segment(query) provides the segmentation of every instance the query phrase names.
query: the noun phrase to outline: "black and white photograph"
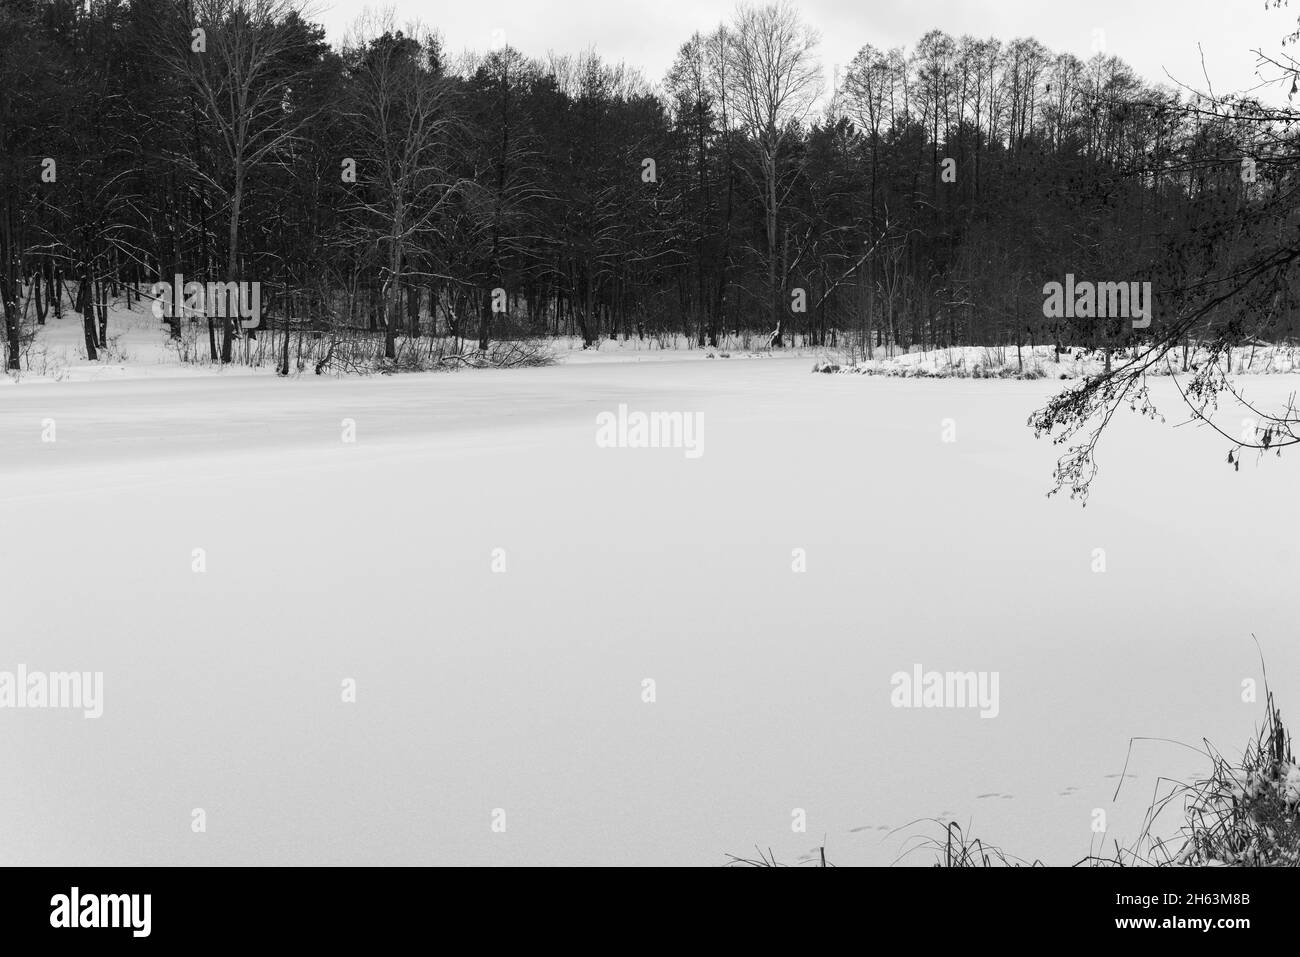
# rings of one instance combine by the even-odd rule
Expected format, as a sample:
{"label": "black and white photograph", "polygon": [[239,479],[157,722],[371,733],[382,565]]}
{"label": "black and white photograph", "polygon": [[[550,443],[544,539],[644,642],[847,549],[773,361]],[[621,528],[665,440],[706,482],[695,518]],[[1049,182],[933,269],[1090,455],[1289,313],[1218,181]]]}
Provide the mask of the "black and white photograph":
{"label": "black and white photograph", "polygon": [[342,894],[440,868],[859,868],[892,869],[874,906],[923,915],[922,889],[997,887],[935,870],[1034,871],[1040,913],[1151,941],[1199,933],[1228,948],[1286,920],[1236,875],[1300,865],[1300,632],[1293,614],[1300,553],[1300,7],[1285,0],[915,0],[571,0],[0,0],[0,878],[56,888],[0,913],[60,940],[202,939],[160,895],[226,871],[226,884],[319,873]]}

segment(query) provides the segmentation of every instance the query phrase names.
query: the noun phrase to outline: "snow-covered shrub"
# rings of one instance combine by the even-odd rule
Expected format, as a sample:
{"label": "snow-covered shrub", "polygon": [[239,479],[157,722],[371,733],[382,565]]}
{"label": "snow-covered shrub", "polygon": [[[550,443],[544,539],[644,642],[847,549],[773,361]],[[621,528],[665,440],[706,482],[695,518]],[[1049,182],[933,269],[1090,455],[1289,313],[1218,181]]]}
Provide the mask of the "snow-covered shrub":
{"label": "snow-covered shrub", "polygon": [[1177,789],[1173,796],[1185,796],[1186,822],[1182,829],[1183,844],[1174,857],[1172,863],[1199,866],[1300,866],[1300,769],[1294,756],[1290,737],[1270,694],[1268,698],[1268,720],[1239,762],[1229,762],[1213,751],[1211,773],[1204,779]]}

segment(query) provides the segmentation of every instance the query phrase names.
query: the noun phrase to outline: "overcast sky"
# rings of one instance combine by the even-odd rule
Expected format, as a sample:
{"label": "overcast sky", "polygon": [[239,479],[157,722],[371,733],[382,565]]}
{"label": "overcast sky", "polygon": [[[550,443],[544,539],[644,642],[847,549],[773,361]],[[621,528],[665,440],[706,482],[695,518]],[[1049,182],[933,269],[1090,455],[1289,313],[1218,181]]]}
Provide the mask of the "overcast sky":
{"label": "overcast sky", "polygon": [[[1296,27],[1297,9],[1265,10],[1263,0],[906,0],[797,0],[796,6],[822,37],[821,55],[828,82],[863,44],[911,47],[925,31],[938,27],[955,36],[965,33],[1004,40],[1033,35],[1054,51],[1070,51],[1086,60],[1101,36],[1107,52],[1120,56],[1148,80],[1164,80],[1165,71],[1189,85],[1204,88],[1201,54],[1217,93],[1256,86],[1255,48],[1278,52],[1282,36]],[[363,9],[394,8],[399,24],[415,18],[441,32],[452,54],[468,48],[486,50],[502,39],[527,55],[541,57],[548,52],[575,53],[594,46],[605,59],[637,65],[652,83],[661,81],[680,44],[695,31],[708,32],[735,10],[735,0],[556,0],[499,0],[440,2],[425,0],[314,0],[315,18],[326,25],[331,41],[338,42]]]}

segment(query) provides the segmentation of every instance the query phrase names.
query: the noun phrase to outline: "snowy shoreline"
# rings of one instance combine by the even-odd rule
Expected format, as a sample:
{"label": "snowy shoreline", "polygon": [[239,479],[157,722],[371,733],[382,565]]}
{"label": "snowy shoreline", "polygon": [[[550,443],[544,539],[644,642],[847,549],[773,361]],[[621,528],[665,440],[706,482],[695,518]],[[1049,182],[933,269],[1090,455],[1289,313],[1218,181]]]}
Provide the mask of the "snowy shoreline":
{"label": "snowy shoreline", "polygon": [[[1105,356],[1102,352],[1073,348],[1059,354],[1053,345],[1016,348],[1012,346],[971,346],[912,351],[879,358],[853,360],[824,356],[816,361],[812,369],[813,373],[848,374],[910,378],[1017,379],[1081,379],[1101,374],[1105,367]],[[1288,375],[1300,372],[1300,346],[1259,344],[1234,347],[1231,351],[1231,375]],[[1149,373],[1152,377],[1193,373],[1210,358],[1204,349],[1189,350],[1185,358],[1182,350],[1172,350],[1165,361],[1153,365]],[[1111,360],[1115,369],[1133,358],[1132,350],[1112,353]]]}

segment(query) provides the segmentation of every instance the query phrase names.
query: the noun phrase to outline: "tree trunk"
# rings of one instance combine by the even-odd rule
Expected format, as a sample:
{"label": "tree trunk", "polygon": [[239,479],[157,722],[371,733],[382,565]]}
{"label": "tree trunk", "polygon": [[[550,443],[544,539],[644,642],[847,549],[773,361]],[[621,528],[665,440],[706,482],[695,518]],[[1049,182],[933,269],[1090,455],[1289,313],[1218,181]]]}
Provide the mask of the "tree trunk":
{"label": "tree trunk", "polygon": [[490,344],[490,324],[492,312],[492,294],[491,290],[486,290],[481,301],[480,320],[478,342],[478,347],[481,352],[486,352]]}
{"label": "tree trunk", "polygon": [[[237,282],[239,226],[243,194],[243,168],[236,168],[235,184],[232,192],[228,240],[227,281]],[[226,314],[222,321],[221,363],[225,365],[232,361],[233,340],[235,335],[234,318]],[[230,309],[222,310],[228,313]]]}
{"label": "tree trunk", "polygon": [[88,361],[98,361],[98,355],[96,345],[96,328],[90,289],[92,284],[89,267],[85,266],[83,270],[81,283],[78,296],[78,311],[82,314],[84,336]]}
{"label": "tree trunk", "polygon": [[770,294],[771,317],[773,329],[770,345],[775,348],[783,348],[784,314],[781,308],[781,292],[777,287],[777,186],[775,149],[773,147],[771,154],[765,158],[765,168],[767,192],[766,213],[766,228],[768,244],[768,279]]}
{"label": "tree trunk", "polygon": [[0,297],[3,301],[3,307],[8,347],[7,370],[12,371],[20,371],[20,350],[19,319],[12,281],[7,277],[0,277]]}
{"label": "tree trunk", "polygon": [[389,275],[381,292],[382,319],[385,332],[385,359],[395,360],[396,356],[395,348],[399,318],[400,290],[400,276],[402,265],[402,249],[395,236],[390,250]]}
{"label": "tree trunk", "polygon": [[38,325],[45,325],[48,308],[47,302],[42,295],[42,287],[45,282],[46,263],[42,261],[33,279],[33,294],[34,294]]}
{"label": "tree trunk", "polygon": [[98,289],[99,327],[99,343],[101,347],[107,347],[107,290],[103,281],[100,281]]}
{"label": "tree trunk", "polygon": [[412,283],[407,286],[407,297],[406,301],[409,335],[413,338],[419,339],[420,329],[419,317],[421,302],[421,288],[417,283]]}

